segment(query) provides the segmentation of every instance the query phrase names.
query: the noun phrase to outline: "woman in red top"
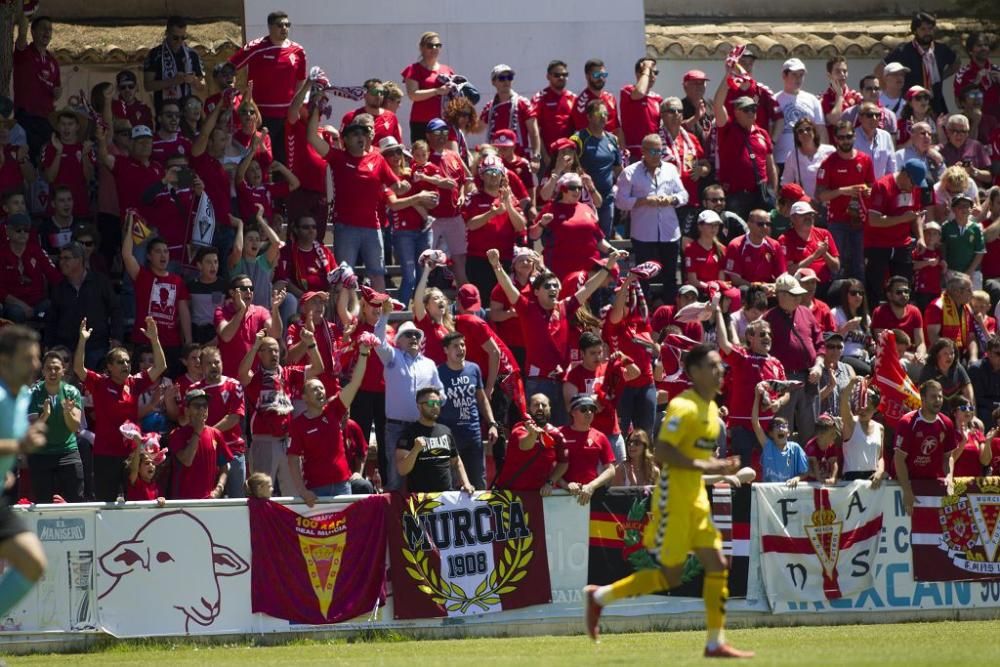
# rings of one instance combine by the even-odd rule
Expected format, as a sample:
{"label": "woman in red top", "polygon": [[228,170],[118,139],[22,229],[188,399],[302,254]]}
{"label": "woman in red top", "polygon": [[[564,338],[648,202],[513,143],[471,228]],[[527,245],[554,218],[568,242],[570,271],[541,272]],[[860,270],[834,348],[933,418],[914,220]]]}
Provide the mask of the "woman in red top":
{"label": "woman in red top", "polygon": [[468,244],[466,270],[469,281],[477,286],[482,292],[491,293],[497,282],[495,274],[486,258],[487,249],[496,248],[505,267],[510,266],[517,237],[526,229],[526,221],[511,190],[503,163],[497,155],[488,155],[479,162],[478,171],[482,181],[482,188],[470,197],[462,211],[466,223]]}
{"label": "woman in red top", "polygon": [[648,312],[641,299],[636,299],[630,307],[630,301],[636,276],[630,273],[616,293],[614,302],[604,325],[604,339],[612,352],[619,351],[630,359],[639,369],[639,375],[626,382],[620,393],[618,408],[620,430],[623,434],[635,429],[640,429],[648,433],[653,433],[656,407],[656,390],[653,373],[654,360],[659,354],[659,346],[653,342],[649,326]]}
{"label": "woman in red top", "polygon": [[307,216],[299,219],[289,231],[289,242],[282,248],[274,281],[286,280],[288,292],[299,299],[305,291],[327,292],[329,288],[329,273],[336,268],[337,264],[331,251],[317,240],[317,224],[315,219]]}
{"label": "woman in red top", "polygon": [[707,283],[724,279],[723,272],[726,248],[718,239],[718,235],[721,224],[721,219],[715,211],[707,210],[700,213],[697,220],[698,238],[684,247],[684,269],[687,283],[696,287],[701,292],[705,292],[708,288]]}
{"label": "woman in red top", "polygon": [[593,260],[598,259],[602,253],[608,254],[612,249],[601,230],[596,211],[589,205],[581,202],[582,180],[577,174],[570,172],[560,177],[558,183],[559,197],[543,209],[542,214],[529,231],[529,239],[543,238],[545,265],[562,280],[573,271],[584,271],[591,267]]}
{"label": "woman in red top", "polygon": [[262,132],[259,128],[263,127],[262,117],[258,108],[248,94],[243,99],[238,108],[240,127],[232,133],[232,141],[235,147],[242,153],[252,148],[255,160],[259,163],[266,180],[270,180],[269,176],[270,166],[274,159],[270,136],[266,131]]}
{"label": "woman in red top", "polygon": [[984,467],[990,465],[993,458],[992,443],[994,438],[999,434],[996,427],[984,436],[978,425],[972,424],[975,416],[975,407],[966,397],[960,396],[953,399],[952,403],[954,407],[952,418],[957,432],[956,440],[960,448],[956,452],[958,457],[954,465],[953,477],[979,477],[984,475]]}
{"label": "woman in red top", "polygon": [[424,333],[424,345],[423,354],[431,359],[438,365],[447,362],[443,344],[443,337],[455,329],[449,300],[439,288],[427,288],[427,281],[432,268],[431,263],[425,263],[415,291],[412,307],[414,324]]}
{"label": "woman in red top", "polygon": [[453,75],[454,71],[448,66],[438,62],[443,43],[437,32],[426,32],[421,35],[419,43],[421,57],[417,62],[408,66],[401,72],[406,88],[407,95],[413,103],[410,115],[410,141],[425,139],[427,121],[441,116],[443,104],[441,98],[449,93],[449,87],[439,84],[437,77],[441,75]]}
{"label": "woman in red top", "polygon": [[[489,319],[498,335],[511,350],[519,365],[523,368],[525,359],[525,347],[523,333],[516,310],[507,300],[501,287],[497,284],[489,295]],[[533,278],[540,271],[541,261],[537,254],[528,248],[520,247],[515,248],[510,275],[513,285],[520,291],[527,289]]]}
{"label": "woman in red top", "polygon": [[602,206],[603,198],[597,190],[592,179],[581,166],[578,144],[567,138],[560,138],[552,143],[549,147],[549,154],[554,156],[548,173],[543,176],[538,191],[539,198],[543,201],[551,201],[558,198],[560,191],[559,187],[561,178],[567,174],[575,174],[579,176],[583,186],[580,201],[591,206],[596,210]]}

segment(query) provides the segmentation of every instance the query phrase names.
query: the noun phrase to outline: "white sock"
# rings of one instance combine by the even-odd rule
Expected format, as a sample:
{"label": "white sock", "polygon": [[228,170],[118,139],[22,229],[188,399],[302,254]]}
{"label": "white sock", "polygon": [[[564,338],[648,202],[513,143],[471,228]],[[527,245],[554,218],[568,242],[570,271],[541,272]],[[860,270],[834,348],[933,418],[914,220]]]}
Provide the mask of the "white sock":
{"label": "white sock", "polygon": [[714,650],[720,645],[725,643],[724,630],[720,628],[715,630],[709,629],[707,632],[707,641],[706,645],[710,650]]}
{"label": "white sock", "polygon": [[608,598],[612,588],[610,585],[605,585],[598,588],[594,593],[594,599],[597,604],[602,607],[606,606],[609,602]]}

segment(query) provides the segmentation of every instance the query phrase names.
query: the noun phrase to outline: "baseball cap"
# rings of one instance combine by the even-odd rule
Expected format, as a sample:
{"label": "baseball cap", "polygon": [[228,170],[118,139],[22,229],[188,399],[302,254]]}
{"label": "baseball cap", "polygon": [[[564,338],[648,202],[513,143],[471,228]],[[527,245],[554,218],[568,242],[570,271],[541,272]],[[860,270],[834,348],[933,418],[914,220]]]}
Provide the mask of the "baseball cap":
{"label": "baseball cap", "polygon": [[818,281],[818,276],[815,271],[807,267],[802,267],[797,270],[794,275],[795,279],[800,283],[812,281]]}
{"label": "baseball cap", "polygon": [[782,185],[779,191],[779,198],[788,201],[796,202],[805,197],[805,193],[801,185],[794,183],[789,183]]}
{"label": "baseball cap", "polygon": [[775,292],[787,292],[793,295],[802,295],[807,293],[807,290],[803,289],[795,277],[787,273],[779,275],[775,282]]}
{"label": "baseball cap", "polygon": [[783,72],[792,71],[807,71],[803,62],[798,58],[790,58],[783,62],[782,69]]}
{"label": "baseball cap", "polygon": [[902,169],[909,177],[915,187],[927,187],[927,182],[926,178],[927,174],[927,167],[923,161],[915,158],[911,158],[904,163]]}
{"label": "baseball cap", "polygon": [[438,130],[445,129],[449,128],[448,127],[447,123],[443,120],[439,118],[435,118],[428,121],[426,129],[432,132]]}
{"label": "baseball cap", "polygon": [[506,169],[501,159],[496,155],[487,155],[480,160],[478,167],[479,174],[484,174],[490,171],[496,172],[501,175],[505,173]]}
{"label": "baseball cap", "polygon": [[833,340],[838,340],[842,342],[844,341],[843,335],[836,331],[828,331],[823,333],[823,338],[824,342],[829,342]]}
{"label": "baseball cap", "polygon": [[119,86],[127,82],[136,83],[137,79],[136,75],[130,70],[122,70],[117,73],[116,78],[116,86]]}
{"label": "baseball cap", "polygon": [[905,99],[910,100],[917,96],[921,94],[925,94],[932,97],[932,93],[927,89],[923,87],[918,85],[914,85],[907,90],[905,94]]}
{"label": "baseball cap", "polygon": [[570,139],[565,137],[560,137],[551,143],[549,147],[549,155],[555,155],[559,150],[570,149],[576,151],[578,145]]}
{"label": "baseball cap", "polygon": [[936,231],[940,233],[941,231],[941,226],[938,222],[934,221],[929,221],[924,223],[924,231],[932,230]]}
{"label": "baseball cap", "polygon": [[733,104],[735,109],[743,109],[752,106],[756,106],[757,102],[752,98],[748,96],[741,96],[734,100]]}
{"label": "baseball cap", "polygon": [[591,394],[585,394],[576,394],[571,400],[570,405],[570,410],[576,410],[585,407],[597,407],[597,403],[595,397]]}
{"label": "baseball cap", "polygon": [[704,210],[698,215],[697,224],[716,224],[721,225],[722,221],[721,217],[714,210]]}
{"label": "baseball cap", "polygon": [[696,296],[698,295],[698,289],[692,285],[686,284],[678,288],[678,295],[686,295],[688,294]]}
{"label": "baseball cap", "polygon": [[951,207],[955,207],[964,201],[965,202],[971,205],[974,204],[973,199],[964,193],[959,193],[951,198],[950,205]]}
{"label": "baseball cap", "polygon": [[457,294],[457,299],[462,308],[466,310],[480,310],[482,306],[479,290],[476,286],[470,283],[466,283],[459,288]]}
{"label": "baseball cap", "polygon": [[693,81],[708,81],[710,80],[704,72],[696,69],[693,69],[686,72],[683,76],[683,82],[685,83]]}
{"label": "baseball cap", "polygon": [[909,73],[911,69],[898,62],[891,62],[886,64],[883,70],[884,74]]}
{"label": "baseball cap", "polygon": [[797,201],[792,205],[790,213],[793,215],[798,215],[815,214],[816,212],[810,204],[809,202],[803,201]]}
{"label": "baseball cap", "polygon": [[509,129],[501,129],[493,133],[490,143],[491,143],[495,146],[516,146],[516,135],[514,131]]}
{"label": "baseball cap", "polygon": [[299,298],[300,307],[305,304],[309,301],[317,297],[321,296],[322,292],[314,291],[307,291]]}
{"label": "baseball cap", "polygon": [[746,44],[743,52],[741,58],[747,57],[755,59],[758,59],[758,55],[753,51],[752,45]]}
{"label": "baseball cap", "polygon": [[11,227],[30,227],[32,224],[31,218],[25,213],[15,213],[7,218],[6,226]]}
{"label": "baseball cap", "polygon": [[495,79],[501,74],[506,73],[510,73],[511,75],[515,75],[515,71],[509,65],[503,64],[498,64],[492,68],[491,73],[491,80]]}
{"label": "baseball cap", "polygon": [[345,136],[353,132],[358,131],[362,131],[366,133],[370,131],[370,127],[353,119],[343,130],[342,135]]}
{"label": "baseball cap", "polygon": [[190,389],[185,395],[185,403],[189,405],[193,402],[197,400],[203,401],[207,403],[209,399],[206,392],[200,389]]}
{"label": "baseball cap", "polygon": [[134,139],[147,137],[152,139],[153,135],[151,130],[148,126],[144,125],[137,125],[131,128],[131,138]]}

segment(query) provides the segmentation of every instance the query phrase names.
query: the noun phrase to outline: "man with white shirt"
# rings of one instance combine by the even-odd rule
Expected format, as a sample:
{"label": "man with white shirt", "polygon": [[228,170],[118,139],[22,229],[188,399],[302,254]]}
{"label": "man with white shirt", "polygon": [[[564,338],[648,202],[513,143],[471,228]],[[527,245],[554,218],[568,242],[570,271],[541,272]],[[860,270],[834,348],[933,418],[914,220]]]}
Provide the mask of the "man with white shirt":
{"label": "man with white shirt", "polygon": [[898,62],[891,62],[885,65],[880,79],[882,83],[882,90],[880,96],[881,105],[894,113],[898,117],[905,104],[904,96],[905,92],[904,86],[906,75],[910,72],[909,68]]}
{"label": "man with white shirt", "polygon": [[[781,157],[788,155],[794,147],[794,126],[802,118],[806,117],[812,119],[816,126],[818,143],[829,143],[825,118],[820,101],[815,95],[802,90],[806,69],[802,61],[797,58],[790,58],[782,64],[782,77],[784,88],[776,97],[784,119],[776,123],[772,135],[775,144],[774,155]],[[778,164],[779,172],[784,164]]]}
{"label": "man with white shirt", "polygon": [[895,173],[897,169],[895,154],[895,146],[891,135],[885,130],[878,128],[881,112],[875,104],[867,102],[860,106],[858,117],[860,122],[855,134],[854,147],[871,158],[876,179],[888,174]]}
{"label": "man with white shirt", "polygon": [[[642,159],[624,169],[617,181],[616,206],[631,213],[631,236],[637,264],[652,260],[660,263],[663,268],[662,274],[663,286],[660,296],[664,303],[673,303],[677,282],[677,271],[681,233],[676,209],[688,203],[689,195],[682,182],[680,173],[674,165],[663,160],[664,151],[661,137],[657,134],[648,134],[642,140]],[[644,282],[644,291],[649,289]]]}

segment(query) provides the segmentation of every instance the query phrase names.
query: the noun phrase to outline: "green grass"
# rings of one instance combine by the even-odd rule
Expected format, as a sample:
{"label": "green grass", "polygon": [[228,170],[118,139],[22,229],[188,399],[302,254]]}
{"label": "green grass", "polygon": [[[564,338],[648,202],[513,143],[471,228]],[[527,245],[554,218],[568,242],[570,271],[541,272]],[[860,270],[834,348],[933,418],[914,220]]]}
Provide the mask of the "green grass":
{"label": "green grass", "polygon": [[[38,655],[7,659],[9,665],[72,665],[76,667],[148,664],[177,666],[196,665],[255,667],[265,665],[297,666],[304,665],[391,665],[440,664],[484,666],[493,665],[629,665],[667,664],[677,666],[705,663],[701,656],[704,632],[671,632],[605,635],[597,646],[583,636],[431,641],[386,641],[362,642],[298,640],[282,646],[211,646],[164,642],[123,642],[93,653],[69,655]],[[728,638],[737,647],[756,651],[759,657],[753,664],[794,666],[877,665],[934,666],[996,664],[1000,624],[998,620],[881,625],[779,628],[765,628],[729,631]]]}

